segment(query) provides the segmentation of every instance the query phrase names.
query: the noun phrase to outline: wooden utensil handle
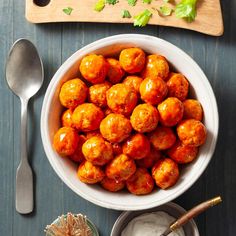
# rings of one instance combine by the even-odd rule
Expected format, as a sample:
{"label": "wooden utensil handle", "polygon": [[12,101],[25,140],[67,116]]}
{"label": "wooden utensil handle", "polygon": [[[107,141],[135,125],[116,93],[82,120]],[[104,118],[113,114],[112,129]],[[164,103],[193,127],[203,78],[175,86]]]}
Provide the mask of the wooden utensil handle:
{"label": "wooden utensil handle", "polygon": [[190,220],[209,208],[214,206],[221,202],[222,201],[221,197],[216,197],[200,204],[193,208],[181,217],[174,223],[170,226],[171,231],[173,231],[182,226]]}

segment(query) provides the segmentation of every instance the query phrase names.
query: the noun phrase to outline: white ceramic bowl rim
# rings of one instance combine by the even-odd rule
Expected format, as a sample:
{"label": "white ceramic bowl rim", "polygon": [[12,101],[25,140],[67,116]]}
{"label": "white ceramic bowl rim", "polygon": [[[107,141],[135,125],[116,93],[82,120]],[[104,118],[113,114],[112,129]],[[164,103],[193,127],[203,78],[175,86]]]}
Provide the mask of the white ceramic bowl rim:
{"label": "white ceramic bowl rim", "polygon": [[194,183],[201,175],[206,168],[211,159],[211,157],[204,160],[198,170],[198,175],[191,176],[186,184],[179,188],[168,196],[166,196],[161,199],[150,201],[148,204],[141,201],[137,204],[133,205],[124,201],[112,202],[105,198],[100,198],[100,199],[92,194],[89,195],[74,186],[72,182],[64,175],[62,166],[54,161],[54,152],[50,144],[51,143],[49,135],[48,118],[51,110],[49,109],[52,98],[55,91],[54,87],[58,82],[58,78],[62,78],[70,67],[80,58],[88,54],[89,52],[97,50],[100,48],[115,44],[116,43],[132,43],[132,38],[134,38],[136,43],[144,41],[157,44],[161,44],[162,46],[174,51],[176,56],[181,58],[185,58],[191,66],[191,70],[194,70],[201,77],[201,81],[208,92],[209,98],[211,101],[211,105],[212,111],[215,115],[212,119],[215,135],[212,139],[208,151],[212,157],[216,145],[219,123],[217,105],[214,94],[210,84],[203,72],[193,59],[180,49],[172,44],[162,39],[156,37],[138,34],[122,34],[105,38],[91,43],[77,51],[63,63],[53,77],[46,92],[41,114],[41,133],[44,150],[51,165],[60,178],[62,179],[64,183],[80,196],[93,203],[107,208],[119,210],[138,210],[151,208],[165,203],[171,201],[179,196],[192,186]]}

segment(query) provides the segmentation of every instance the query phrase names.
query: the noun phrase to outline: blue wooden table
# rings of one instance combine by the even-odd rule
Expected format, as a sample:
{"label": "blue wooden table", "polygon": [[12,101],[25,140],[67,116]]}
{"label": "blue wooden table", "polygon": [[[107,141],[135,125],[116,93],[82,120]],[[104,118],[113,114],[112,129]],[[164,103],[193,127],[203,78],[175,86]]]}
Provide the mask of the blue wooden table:
{"label": "blue wooden table", "polygon": [[[104,37],[121,33],[141,33],[156,36],[167,40],[179,47],[192,56],[205,72],[214,90],[218,102],[220,118],[220,126],[218,142],[214,156],[209,166],[200,179],[184,194],[175,201],[187,209],[199,202],[219,194],[223,197],[223,204],[199,216],[196,221],[202,236],[236,236],[236,115],[236,1],[229,0],[222,1],[223,12],[225,25],[225,32],[223,36],[216,38],[185,30],[170,28],[150,26],[143,28],[135,28],[131,25],[79,23],[71,23],[36,25],[28,23],[24,17],[24,6],[23,1],[15,0],[0,0],[0,115],[0,236],[35,236],[44,235],[43,228],[60,214],[67,212],[80,212],[86,214],[97,226],[102,236],[108,236],[114,223],[120,212],[102,208],[94,205],[78,196],[62,183],[51,167],[45,155],[42,145],[40,134],[40,119],[41,107],[45,91],[53,75],[57,69],[64,61],[69,56],[78,49],[91,42]],[[24,216],[18,214],[15,210],[14,196],[15,186],[15,174],[19,161],[20,102],[8,89],[5,80],[5,61],[9,50],[13,42],[20,37],[26,37],[35,43],[43,60],[45,68],[45,82],[43,87],[35,98],[31,100],[29,108],[29,157],[34,170],[35,187],[35,210],[32,214]]]}

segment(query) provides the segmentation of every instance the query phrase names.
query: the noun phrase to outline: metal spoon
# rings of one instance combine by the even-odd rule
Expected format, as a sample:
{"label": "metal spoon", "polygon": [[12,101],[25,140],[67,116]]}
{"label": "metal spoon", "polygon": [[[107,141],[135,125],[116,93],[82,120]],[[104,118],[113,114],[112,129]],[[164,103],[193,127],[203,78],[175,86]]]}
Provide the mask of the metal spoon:
{"label": "metal spoon", "polygon": [[32,170],[28,162],[27,151],[27,107],[29,99],[38,92],[43,82],[44,75],[43,70],[43,65],[41,60],[35,47],[29,40],[25,39],[18,39],[13,45],[10,51],[6,65],[6,80],[10,89],[20,98],[21,104],[21,160],[16,173],[16,209],[19,213],[24,214],[29,213],[33,211],[33,179]]}

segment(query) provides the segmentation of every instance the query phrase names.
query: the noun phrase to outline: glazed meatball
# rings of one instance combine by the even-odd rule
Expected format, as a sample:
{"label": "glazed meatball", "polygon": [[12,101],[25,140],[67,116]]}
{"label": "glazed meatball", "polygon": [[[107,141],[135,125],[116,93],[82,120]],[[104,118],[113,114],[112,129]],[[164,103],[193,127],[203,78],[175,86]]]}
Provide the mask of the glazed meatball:
{"label": "glazed meatball", "polygon": [[121,142],[127,138],[130,134],[132,130],[132,127],[129,120],[124,116],[120,114],[116,114],[112,113],[103,119],[100,125],[100,131],[103,137],[112,143],[117,143]]}
{"label": "glazed meatball", "polygon": [[86,137],[83,135],[79,135],[79,138],[78,145],[74,153],[68,157],[73,161],[76,162],[80,162],[80,163],[84,161],[85,159],[85,158],[82,152],[82,146],[86,140]]}
{"label": "glazed meatball", "polygon": [[92,164],[101,166],[104,165],[110,161],[113,157],[113,151],[112,146],[109,142],[105,141],[102,137],[96,137],[96,136],[89,139],[84,143],[82,147],[82,151],[87,161],[91,162]]}
{"label": "glazed meatball", "polygon": [[183,116],[184,108],[182,102],[178,99],[174,97],[170,97],[168,98],[158,105],[159,116],[161,124],[169,127],[174,126],[181,120]]}
{"label": "glazed meatball", "polygon": [[153,146],[158,150],[164,150],[170,148],[175,143],[176,139],[176,137],[173,130],[171,128],[167,127],[158,126],[154,132],[150,135],[150,141]]}
{"label": "glazed meatball", "polygon": [[104,177],[102,181],[101,182],[102,187],[107,190],[111,192],[116,192],[121,190],[125,187],[125,183],[124,181],[120,181],[113,179],[107,178],[109,177]]}
{"label": "glazed meatball", "polygon": [[125,142],[122,147],[123,151],[123,153],[129,156],[134,159],[141,159],[145,157],[149,154],[150,150],[150,143],[148,139],[145,135],[138,133],[129,137]]}
{"label": "glazed meatball", "polygon": [[151,104],[152,105],[156,105],[163,101],[166,96],[168,91],[166,83],[160,77],[156,78],[146,77],[142,82],[140,86],[140,89],[141,99],[147,103]]}
{"label": "glazed meatball", "polygon": [[111,84],[107,82],[105,82],[103,83],[94,85],[89,88],[89,93],[88,97],[90,102],[102,108],[106,107],[107,105],[106,94],[107,90],[111,87]]}
{"label": "glazed meatball", "polygon": [[73,123],[72,121],[72,117],[73,111],[71,109],[67,109],[67,110],[63,112],[61,119],[62,126],[67,127],[72,127]]}
{"label": "glazed meatball", "polygon": [[94,184],[100,182],[105,176],[105,175],[102,169],[98,166],[93,165],[91,162],[85,161],[79,165],[78,172],[78,176],[81,182],[89,184]]}
{"label": "glazed meatball", "polygon": [[166,58],[160,55],[151,55],[147,56],[147,62],[145,67],[142,73],[142,77],[144,78],[148,77],[152,78],[156,78],[160,77],[164,80],[166,80],[169,73],[169,66],[167,61]]}
{"label": "glazed meatball", "polygon": [[206,137],[207,132],[205,127],[200,121],[193,119],[188,119],[180,122],[177,127],[177,133],[179,138],[183,143],[183,144],[197,147],[205,143]]}
{"label": "glazed meatball", "polygon": [[203,110],[201,105],[199,101],[192,99],[188,99],[183,102],[184,109],[184,113],[183,118],[186,119],[195,119],[201,121],[203,116]]}
{"label": "glazed meatball", "polygon": [[142,168],[137,168],[136,172],[126,181],[126,185],[128,190],[133,194],[138,195],[143,195],[148,194],[153,191],[154,185],[154,181],[152,177],[147,170],[148,169]]}
{"label": "glazed meatball", "polygon": [[135,92],[139,93],[139,90],[141,83],[143,80],[141,77],[135,76],[128,76],[123,80],[123,84],[124,84],[135,91]]}
{"label": "glazed meatball", "polygon": [[107,76],[109,81],[113,84],[119,83],[122,79],[125,73],[121,66],[119,61],[113,58],[107,58],[107,61],[109,65],[109,68]]}
{"label": "glazed meatball", "polygon": [[121,51],[119,59],[121,66],[126,72],[131,73],[135,73],[139,72],[144,68],[146,59],[145,56],[145,54],[143,50],[139,48],[129,48]]}
{"label": "glazed meatball", "polygon": [[152,171],[152,177],[153,177],[155,181],[157,186],[158,186],[162,189],[166,189],[174,185],[177,181],[179,177],[179,170],[178,166],[174,161],[169,158],[164,158],[166,159],[161,159],[157,161],[157,163],[153,166]]}
{"label": "glazed meatball", "polygon": [[109,69],[109,65],[105,59],[102,55],[98,55],[92,54],[91,55],[85,56],[82,60],[79,68],[82,75],[86,80],[93,84],[95,84],[102,83],[107,75]]}
{"label": "glazed meatball", "polygon": [[185,164],[193,161],[196,157],[198,152],[198,148],[197,147],[184,145],[183,143],[178,140],[168,151],[167,153],[169,157],[175,161],[180,164]]}
{"label": "glazed meatball", "polygon": [[136,165],[133,159],[124,154],[123,154],[116,156],[112,161],[107,164],[105,171],[107,177],[116,180],[121,181],[126,180],[134,174],[136,170]]}
{"label": "glazed meatball", "polygon": [[72,115],[73,126],[77,128],[77,129],[81,131],[86,132],[98,129],[101,121],[104,117],[104,115],[101,109],[95,105],[91,103],[85,103],[83,104],[78,106],[74,111]]}
{"label": "glazed meatball", "polygon": [[136,92],[134,91],[130,88],[123,84],[117,84],[115,85],[114,85],[108,90],[106,94],[107,104],[110,109],[115,113],[117,113],[125,115],[129,115],[132,111],[136,105],[138,100]]}
{"label": "glazed meatball", "polygon": [[189,83],[186,78],[182,74],[178,73],[171,73],[167,82],[168,92],[168,96],[171,97],[175,97],[179,99],[180,101],[184,101],[186,98],[188,94],[189,88]]}
{"label": "glazed meatball", "polygon": [[112,145],[113,149],[113,153],[115,156],[119,155],[123,153],[121,144],[119,143],[113,143]]}
{"label": "glazed meatball", "polygon": [[77,148],[79,140],[79,136],[75,129],[74,129],[70,127],[63,127],[59,129],[54,136],[53,145],[54,149],[56,150],[58,154],[63,155],[67,155],[65,156],[71,155],[74,153]]}
{"label": "glazed meatball", "polygon": [[141,104],[137,106],[136,106],[130,118],[130,119],[133,129],[141,133],[149,132],[153,130],[157,127],[159,119],[159,117],[157,109],[151,105],[147,104]]}
{"label": "glazed meatball", "polygon": [[59,99],[61,103],[63,106],[68,108],[73,109],[84,102],[86,99],[88,91],[88,89],[84,82],[82,80],[78,79],[73,79],[64,83],[61,88],[59,95]]}
{"label": "glazed meatball", "polygon": [[146,168],[150,168],[153,167],[154,164],[160,159],[162,155],[161,156],[161,152],[156,149],[152,147],[151,148],[149,153],[145,158],[138,160],[136,160],[136,164],[140,167]]}

